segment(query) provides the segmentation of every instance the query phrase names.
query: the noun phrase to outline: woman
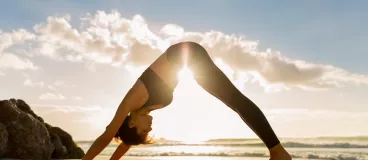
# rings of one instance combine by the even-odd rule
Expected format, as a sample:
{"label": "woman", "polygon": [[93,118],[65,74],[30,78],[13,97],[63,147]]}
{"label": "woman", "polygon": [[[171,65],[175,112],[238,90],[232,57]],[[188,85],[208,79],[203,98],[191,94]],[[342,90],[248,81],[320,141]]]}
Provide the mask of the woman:
{"label": "woman", "polygon": [[111,141],[114,138],[122,141],[110,159],[118,159],[128,151],[131,145],[136,145],[148,143],[147,136],[151,129],[152,117],[148,115],[150,111],[162,108],[170,104],[173,98],[173,91],[178,83],[177,74],[185,64],[193,73],[193,76],[199,85],[211,94],[220,100],[233,110],[238,113],[243,120],[259,137],[265,144],[269,150],[271,159],[278,160],[288,160],[292,158],[283,147],[275,134],[261,110],[238,90],[218,67],[214,63],[209,56],[206,50],[199,44],[192,42],[181,42],[171,46],[145,70],[121,102],[117,110],[113,119],[107,127],[103,134],[97,138],[88,151],[83,159],[92,159],[102,151]]}

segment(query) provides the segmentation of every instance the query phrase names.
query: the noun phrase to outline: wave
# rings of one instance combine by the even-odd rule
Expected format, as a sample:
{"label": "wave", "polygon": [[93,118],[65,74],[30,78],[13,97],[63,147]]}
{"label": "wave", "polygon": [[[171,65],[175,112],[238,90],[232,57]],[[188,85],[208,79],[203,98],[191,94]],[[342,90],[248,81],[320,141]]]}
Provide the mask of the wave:
{"label": "wave", "polygon": [[[224,157],[257,157],[262,158],[269,157],[269,155],[264,153],[248,153],[244,152],[240,153],[228,153],[224,152],[214,153],[197,153],[177,152],[162,152],[158,153],[146,152],[144,153],[128,153],[124,156],[144,157],[150,156],[151,157],[155,157],[176,156],[198,156],[209,157],[213,156]],[[300,155],[291,154],[292,158],[314,159],[327,160],[353,160],[364,159],[368,159],[368,155],[363,156],[365,157],[357,156],[349,156],[340,154],[335,156],[321,155],[312,154]],[[106,154],[104,155],[108,156],[112,155]]]}
{"label": "wave", "polygon": [[[368,148],[368,144],[364,144],[344,143],[311,143],[291,142],[286,142],[282,143],[282,145],[287,148]],[[145,145],[141,145],[138,147],[154,147],[175,146],[204,146],[225,147],[266,147],[264,143],[257,143],[201,143],[195,144],[175,143],[157,143]],[[89,144],[93,143],[89,141],[85,141],[83,142],[76,142],[80,145]],[[109,144],[112,146],[116,146],[119,144],[113,143]]]}
{"label": "wave", "polygon": [[[286,142],[281,144],[287,148],[368,148],[368,144],[360,144],[344,143],[340,143],[320,144],[306,143],[294,142]],[[265,144],[261,143],[214,143],[194,144],[182,144],[184,143],[179,144],[159,143],[156,144],[146,145],[148,147],[170,146],[209,146],[228,147],[266,147]]]}
{"label": "wave", "polygon": [[[295,138],[289,137],[291,138],[283,137],[279,139],[282,141],[296,140],[299,141],[319,141],[323,140],[340,141],[368,141],[368,136],[359,136],[341,137],[343,136],[337,137],[330,137],[324,136],[326,137],[320,136],[322,137],[311,137],[299,138]],[[258,138],[225,138],[221,139],[212,139],[205,141],[208,142],[239,142],[254,141],[261,140]]]}
{"label": "wave", "polygon": [[[314,141],[318,142],[323,141],[333,141],[337,142],[342,141],[350,142],[354,141],[363,142],[367,142],[368,144],[368,136],[353,136],[351,137],[313,137],[299,138],[295,138],[289,137],[291,138],[280,138],[281,141],[299,141],[297,142],[304,141]],[[235,143],[244,142],[249,142],[262,141],[258,138],[226,138],[222,139],[211,139],[203,142],[208,143],[232,143],[237,142]],[[181,141],[169,140],[161,138],[156,140],[157,142],[168,143],[184,143]],[[75,142],[82,143],[91,143],[94,141],[92,140],[78,140]]]}

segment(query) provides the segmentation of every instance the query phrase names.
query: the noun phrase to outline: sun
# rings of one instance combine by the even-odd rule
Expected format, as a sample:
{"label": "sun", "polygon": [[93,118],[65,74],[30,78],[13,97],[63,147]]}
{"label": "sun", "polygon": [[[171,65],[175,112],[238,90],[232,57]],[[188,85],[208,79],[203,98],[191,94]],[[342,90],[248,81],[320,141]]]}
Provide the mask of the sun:
{"label": "sun", "polygon": [[189,81],[194,80],[192,71],[186,66],[184,66],[182,70],[180,70],[179,74],[178,72],[178,77],[180,81]]}

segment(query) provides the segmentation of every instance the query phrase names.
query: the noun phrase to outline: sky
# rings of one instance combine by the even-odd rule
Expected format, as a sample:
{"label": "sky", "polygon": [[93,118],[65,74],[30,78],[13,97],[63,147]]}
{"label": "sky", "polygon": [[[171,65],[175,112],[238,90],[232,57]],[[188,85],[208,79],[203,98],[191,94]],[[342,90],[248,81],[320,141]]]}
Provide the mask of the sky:
{"label": "sky", "polygon": [[[365,43],[368,39],[368,29],[366,1],[356,1],[352,2],[331,0],[319,1],[247,1],[243,0],[183,1],[114,0],[98,1],[89,0],[37,1],[14,0],[1,2],[0,9],[0,99],[20,98],[26,101],[38,115],[44,118],[49,124],[61,127],[68,132],[77,140],[92,140],[102,133],[113,117],[117,107],[127,92],[145,68],[172,44],[182,41],[193,41],[199,43],[205,47],[216,64],[228,77],[241,92],[255,102],[266,116],[278,137],[354,136],[368,135],[368,130],[365,123],[368,118],[368,100],[366,96],[368,89],[368,55]],[[257,137],[237,114],[204,90],[192,79],[190,70],[184,69],[178,75],[180,79],[179,85],[175,90],[173,103],[165,108],[152,112],[154,118],[152,134],[154,137],[188,141],[202,140],[212,138],[252,138]]]}

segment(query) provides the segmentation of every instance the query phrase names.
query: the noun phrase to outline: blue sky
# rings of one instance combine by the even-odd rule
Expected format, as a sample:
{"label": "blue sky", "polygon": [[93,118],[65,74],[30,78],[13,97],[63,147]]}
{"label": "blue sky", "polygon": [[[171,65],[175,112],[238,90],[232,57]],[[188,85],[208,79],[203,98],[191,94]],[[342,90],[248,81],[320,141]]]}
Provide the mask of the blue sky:
{"label": "blue sky", "polygon": [[368,59],[367,49],[365,43],[368,39],[368,32],[364,29],[368,28],[368,22],[363,20],[368,19],[368,12],[365,7],[368,2],[364,1],[354,1],[330,0],[320,1],[316,0],[306,1],[254,1],[236,0],[224,1],[220,0],[208,1],[187,0],[183,1],[146,1],[142,0],[82,1],[41,1],[25,1],[16,0],[3,2],[0,12],[0,25],[3,30],[22,27],[31,28],[35,23],[44,21],[47,16],[67,14],[78,16],[88,12],[92,13],[98,10],[110,11],[116,10],[126,17],[130,17],[136,14],[140,14],[150,21],[162,23],[173,23],[182,26],[188,30],[202,31],[211,30],[218,30],[230,34],[241,34],[251,39],[261,41],[260,49],[270,48],[281,51],[285,55],[291,58],[298,58],[312,61],[316,63],[327,63],[359,73],[368,73],[366,60]]}
{"label": "blue sky", "polygon": [[[368,129],[365,124],[368,114],[366,93],[368,93],[368,50],[365,44],[368,40],[367,1],[319,1],[315,0],[303,1],[261,1],[229,0],[197,1],[193,0],[179,1],[150,1],[136,0],[118,1],[68,0],[52,1],[40,0],[36,1],[15,0],[0,2],[0,42],[7,42],[9,46],[0,43],[0,100],[16,97],[26,100],[38,114],[50,123],[65,129],[78,139],[93,139],[100,134],[111,119],[122,98],[142,71],[141,65],[153,60],[158,55],[157,48],[163,49],[176,41],[192,39],[200,41],[210,54],[220,59],[216,63],[242,92],[256,103],[264,112],[278,135],[282,137],[315,136],[345,136],[368,135]],[[154,113],[154,131],[157,136],[174,139],[240,137],[254,137],[250,129],[233,112],[194,83],[188,73],[176,90],[174,102],[168,107]],[[102,25],[83,24],[83,16],[89,22],[115,24],[104,16],[116,18],[120,25],[130,27],[131,31],[126,31],[119,28],[107,28]],[[259,41],[255,55],[245,46],[252,45],[254,41]],[[123,54],[129,54],[125,60],[117,58],[118,64],[112,63],[113,56]],[[191,129],[182,128],[166,129],[170,123],[179,124],[172,127],[192,125]],[[27,40],[16,41],[18,35],[29,36]],[[125,62],[137,64],[138,68],[127,66]],[[233,41],[227,45],[225,37],[231,37]],[[151,31],[153,35],[142,36],[138,33],[147,33]],[[239,71],[245,71],[238,78],[234,78]],[[208,41],[215,36],[220,42]],[[147,24],[149,28],[138,28],[142,24]],[[117,40],[110,35],[115,35],[123,39]],[[273,50],[263,56],[269,47]],[[19,32],[20,28],[24,28],[26,32]],[[174,31],[175,35],[169,35],[169,31]],[[211,110],[211,114],[204,114],[207,110]],[[239,39],[244,35],[247,41]],[[219,115],[228,121],[218,119]],[[223,126],[220,133],[217,126]],[[168,25],[168,30],[160,30]],[[70,15],[70,21],[64,15]],[[192,115],[189,121],[186,115]],[[70,121],[64,121],[66,115]],[[80,131],[80,126],[84,126],[84,130]],[[274,51],[281,51],[280,56]],[[119,46],[126,47],[120,51]],[[86,14],[92,15],[86,18]],[[207,127],[204,132],[203,126]]]}

